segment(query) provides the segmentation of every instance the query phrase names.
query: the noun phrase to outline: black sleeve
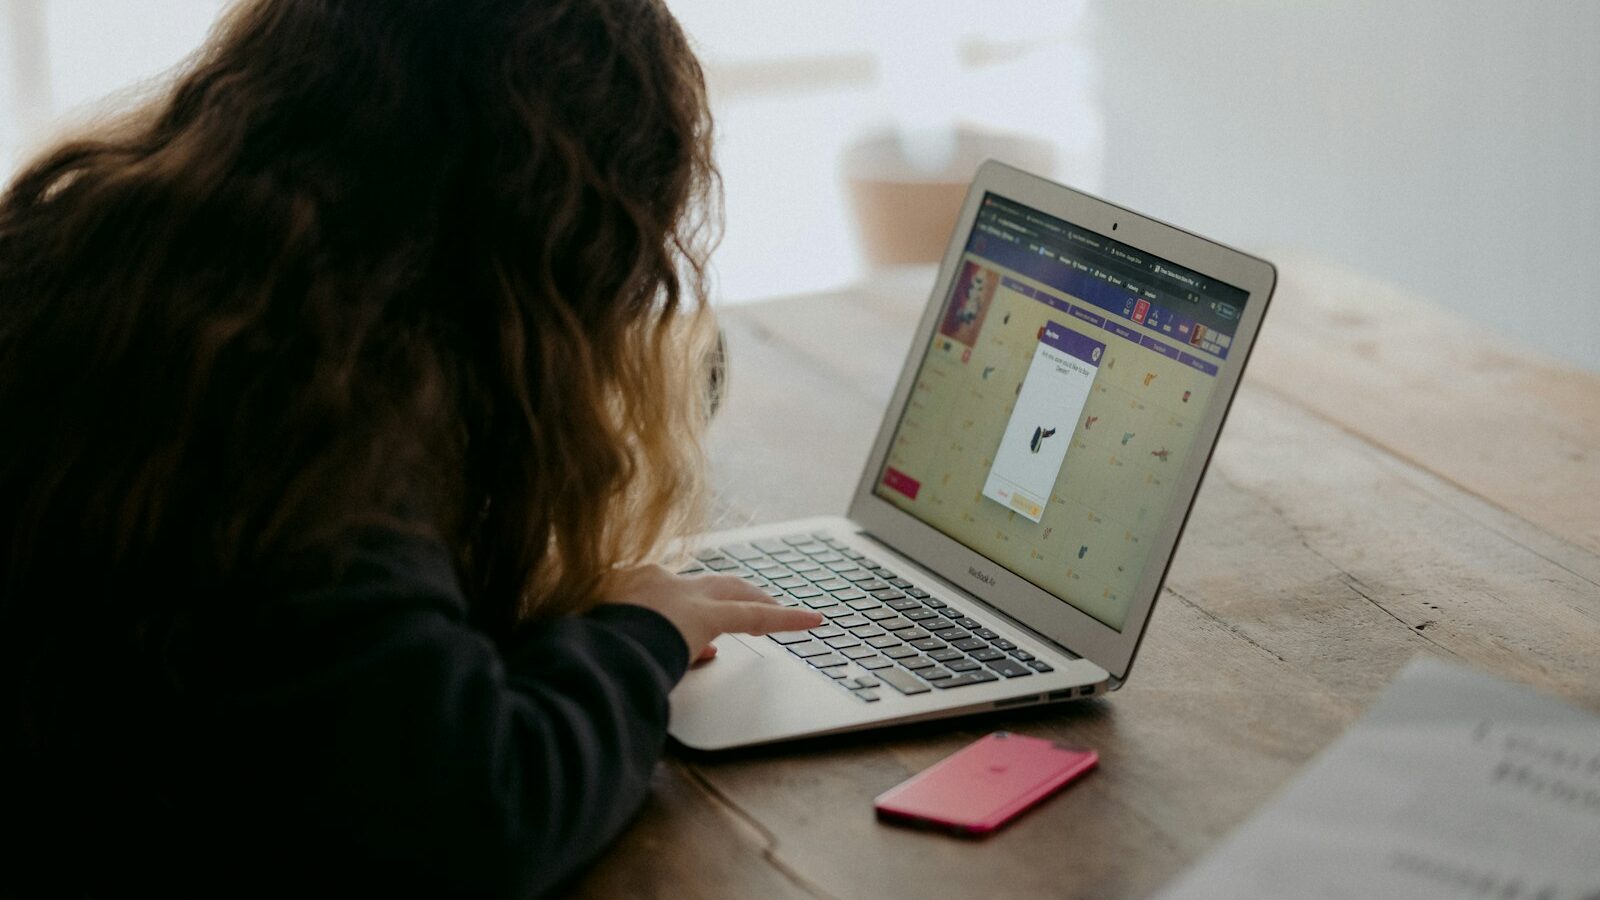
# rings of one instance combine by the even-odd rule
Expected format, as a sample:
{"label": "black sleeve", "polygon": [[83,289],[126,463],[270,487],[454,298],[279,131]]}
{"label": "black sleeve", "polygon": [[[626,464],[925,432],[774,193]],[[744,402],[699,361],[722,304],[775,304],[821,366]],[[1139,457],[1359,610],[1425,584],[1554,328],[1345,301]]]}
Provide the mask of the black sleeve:
{"label": "black sleeve", "polygon": [[445,551],[433,543],[397,537],[361,553],[338,583],[275,601],[248,630],[217,642],[220,678],[205,693],[214,708],[196,739],[194,809],[211,834],[204,841],[241,879],[229,893],[275,892],[279,883],[369,895],[528,896],[549,891],[591,859],[618,833],[642,803],[665,740],[668,692],[687,668],[688,647],[667,619],[644,607],[617,605],[530,628],[504,651],[466,623],[466,607]]}

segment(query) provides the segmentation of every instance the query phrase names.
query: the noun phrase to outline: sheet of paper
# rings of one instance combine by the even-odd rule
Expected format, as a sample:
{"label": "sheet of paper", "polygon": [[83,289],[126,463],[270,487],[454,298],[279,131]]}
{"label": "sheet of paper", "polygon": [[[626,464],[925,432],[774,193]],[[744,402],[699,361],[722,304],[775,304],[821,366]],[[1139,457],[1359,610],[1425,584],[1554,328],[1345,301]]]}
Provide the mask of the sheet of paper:
{"label": "sheet of paper", "polygon": [[1356,725],[1316,759],[1276,800],[1229,836],[1217,850],[1163,889],[1162,900],[1201,898],[1485,898],[1489,900],[1600,900],[1600,718],[1523,687],[1431,658],[1412,662]]}

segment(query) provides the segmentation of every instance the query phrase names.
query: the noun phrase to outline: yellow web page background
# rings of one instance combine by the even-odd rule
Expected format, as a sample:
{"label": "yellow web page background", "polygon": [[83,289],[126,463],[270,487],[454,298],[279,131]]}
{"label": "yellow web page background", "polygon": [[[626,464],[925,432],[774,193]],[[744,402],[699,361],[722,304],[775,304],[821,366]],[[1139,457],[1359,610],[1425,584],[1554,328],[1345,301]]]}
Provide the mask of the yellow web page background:
{"label": "yellow web page background", "polygon": [[[920,483],[914,499],[879,482],[877,494],[1111,627],[1121,629],[1151,541],[1170,511],[1174,479],[1193,447],[1195,426],[1209,401],[1213,377],[1005,287],[1001,274],[1056,297],[1072,297],[969,253],[962,259],[986,269],[994,293],[975,329],[968,325],[959,330],[968,343],[937,330],[888,454],[887,465]],[[1036,347],[1040,330],[1047,321],[1106,343],[1105,353],[1042,518],[1037,524],[984,496],[981,491]],[[964,302],[962,284],[956,284],[946,306]]]}

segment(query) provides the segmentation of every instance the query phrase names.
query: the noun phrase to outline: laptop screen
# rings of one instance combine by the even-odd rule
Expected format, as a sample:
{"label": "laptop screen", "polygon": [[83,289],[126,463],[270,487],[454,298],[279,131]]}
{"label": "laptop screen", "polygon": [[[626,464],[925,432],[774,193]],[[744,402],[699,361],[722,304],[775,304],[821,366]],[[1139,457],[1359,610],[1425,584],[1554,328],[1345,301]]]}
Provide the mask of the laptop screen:
{"label": "laptop screen", "polygon": [[1228,356],[1248,292],[989,192],[985,196],[874,489],[877,495],[1120,633],[1155,536],[1185,497],[1175,496],[1176,476],[1193,450],[1195,434]]}

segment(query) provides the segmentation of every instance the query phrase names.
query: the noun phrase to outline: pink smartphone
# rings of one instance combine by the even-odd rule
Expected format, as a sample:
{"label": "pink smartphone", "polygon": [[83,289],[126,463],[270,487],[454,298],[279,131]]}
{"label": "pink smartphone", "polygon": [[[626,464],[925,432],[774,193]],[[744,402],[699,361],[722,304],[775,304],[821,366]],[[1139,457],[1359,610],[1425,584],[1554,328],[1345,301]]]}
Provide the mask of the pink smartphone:
{"label": "pink smartphone", "polygon": [[1098,755],[1094,750],[1064,746],[1053,741],[998,731],[979,740],[878,796],[874,803],[880,820],[950,831],[966,835],[983,835],[991,832],[1097,765]]}

